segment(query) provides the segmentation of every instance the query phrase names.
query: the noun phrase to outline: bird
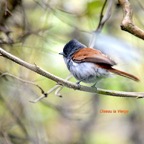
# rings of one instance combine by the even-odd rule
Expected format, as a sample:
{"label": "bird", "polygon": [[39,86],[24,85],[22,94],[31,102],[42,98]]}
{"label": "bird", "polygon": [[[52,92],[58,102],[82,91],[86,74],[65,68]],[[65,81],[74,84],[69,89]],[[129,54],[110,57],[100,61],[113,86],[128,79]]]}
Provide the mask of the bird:
{"label": "bird", "polygon": [[111,57],[110,57],[103,53],[101,51],[94,48],[91,48],[86,46],[77,40],[76,39],[72,39],[64,46],[63,50],[64,51],[58,54],[62,54],[66,65],[68,69],[74,77],[79,81],[76,83],[80,85],[80,82],[89,83],[93,83],[92,87],[96,87],[97,81],[98,83],[101,79],[109,77],[111,74],[112,73],[125,77],[138,82],[139,81],[141,80],[135,76],[126,72],[114,68],[112,67],[116,65],[116,63],[113,59],[112,61]]}

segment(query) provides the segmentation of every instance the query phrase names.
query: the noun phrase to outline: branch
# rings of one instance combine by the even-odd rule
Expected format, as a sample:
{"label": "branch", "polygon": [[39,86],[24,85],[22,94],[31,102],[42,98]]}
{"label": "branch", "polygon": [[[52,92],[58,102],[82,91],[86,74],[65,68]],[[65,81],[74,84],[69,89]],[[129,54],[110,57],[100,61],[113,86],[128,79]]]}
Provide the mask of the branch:
{"label": "branch", "polygon": [[[56,85],[47,92],[46,92],[41,88],[43,87],[41,87],[37,84],[36,84],[33,82],[25,80],[21,78],[15,76],[9,73],[5,72],[6,73],[2,73],[0,76],[0,78],[6,76],[8,76],[20,81],[24,83],[25,83],[36,86],[38,88],[39,88],[42,94],[42,96],[37,98],[38,99],[32,100],[29,102],[36,103],[41,100],[47,97],[48,97],[48,95],[52,93],[54,91],[55,91],[55,95],[59,97],[63,97],[62,96],[60,93],[60,92],[63,88],[64,87],[60,85]],[[69,75],[65,80],[69,80],[72,76],[73,75]]]}
{"label": "branch", "polygon": [[36,86],[41,92],[43,96],[43,97],[47,97],[48,96],[46,92],[45,94],[45,92],[39,85],[34,83],[35,82],[28,81],[21,78],[15,76],[9,73],[5,72],[5,73],[0,74],[0,77],[8,76],[18,80],[24,83],[30,84]]}
{"label": "branch", "polygon": [[75,90],[83,91],[88,92],[101,94],[106,95],[121,97],[128,97],[143,98],[144,96],[144,92],[126,92],[118,91],[106,90],[98,88],[96,90],[96,88],[84,86],[80,85],[80,86],[71,82],[68,81],[56,76],[46,71],[39,67],[35,64],[34,65],[26,62],[19,58],[7,52],[1,48],[0,49],[0,54],[2,54],[2,56],[22,66],[45,77],[52,80],[61,85]]}
{"label": "branch", "polygon": [[121,29],[130,33],[138,37],[139,38],[143,39],[144,41],[144,30],[141,29],[134,24],[132,20],[132,9],[130,4],[128,0],[118,0],[120,5],[121,5],[121,6],[123,10],[123,15],[124,13],[123,19],[121,23]]}
{"label": "branch", "polygon": [[[105,1],[101,10],[100,14],[99,23],[95,31],[94,31],[92,39],[90,40],[89,47],[94,47],[97,36],[101,31],[104,26],[104,25],[109,18],[110,18],[111,14],[112,7],[113,3],[113,0],[106,0]],[[106,6],[107,2],[108,1],[108,5],[105,13],[104,15],[104,10]]]}
{"label": "branch", "polygon": [[[47,93],[45,93],[45,95],[42,95],[42,96],[34,100],[31,101],[29,102],[36,103],[39,101],[47,97],[46,96],[48,96],[50,94],[55,91],[55,95],[59,97],[62,97],[62,95],[60,94],[60,92],[63,89],[63,86],[60,85],[56,85],[50,89]],[[72,75],[69,76],[65,80],[69,80],[72,77]],[[45,95],[47,95],[45,96]]]}
{"label": "branch", "polygon": [[[51,93],[56,90],[61,86],[59,85],[55,85],[54,87],[49,90],[46,94],[47,94],[47,96]],[[34,100],[29,101],[32,103],[36,103],[41,100],[47,97],[44,95],[42,95],[42,96]]]}
{"label": "branch", "polygon": [[112,7],[113,1],[114,0],[109,0],[107,9],[106,10],[105,15],[103,14],[104,12],[104,10],[106,6],[106,4],[108,0],[105,0],[105,1],[102,8],[100,15],[100,18],[99,23],[96,30],[94,31],[96,32],[100,32],[102,29],[107,20],[110,18],[111,14]]}

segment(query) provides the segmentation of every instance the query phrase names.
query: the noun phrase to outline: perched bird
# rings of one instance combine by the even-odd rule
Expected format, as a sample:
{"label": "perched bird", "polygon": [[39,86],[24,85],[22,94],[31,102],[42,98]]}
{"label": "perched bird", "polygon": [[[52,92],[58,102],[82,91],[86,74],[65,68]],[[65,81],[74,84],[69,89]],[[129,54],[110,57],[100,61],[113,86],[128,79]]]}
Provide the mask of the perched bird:
{"label": "perched bird", "polygon": [[70,41],[64,46],[62,54],[61,52],[60,54],[64,56],[63,57],[68,69],[72,74],[78,81],[78,84],[80,84],[80,82],[90,83],[94,83],[93,87],[94,86],[95,88],[96,83],[103,78],[105,78],[107,77],[112,73],[125,77],[131,79],[135,81],[139,81],[139,79],[135,76],[131,74],[113,68],[114,65],[116,65],[115,61],[111,59],[111,58],[104,54],[99,50],[97,50],[93,48],[89,48],[75,39],[74,39]]}

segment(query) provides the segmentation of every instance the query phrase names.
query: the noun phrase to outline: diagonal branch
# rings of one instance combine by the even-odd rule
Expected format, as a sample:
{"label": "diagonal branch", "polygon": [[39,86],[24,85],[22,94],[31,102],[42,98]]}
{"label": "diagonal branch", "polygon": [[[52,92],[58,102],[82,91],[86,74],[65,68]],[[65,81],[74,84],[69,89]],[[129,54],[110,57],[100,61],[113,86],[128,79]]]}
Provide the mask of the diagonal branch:
{"label": "diagonal branch", "polygon": [[121,5],[121,6],[123,10],[123,19],[121,23],[121,29],[130,33],[138,37],[139,38],[143,39],[144,41],[144,30],[141,29],[133,23],[132,18],[132,9],[130,4],[128,0],[118,0],[120,5]]}
{"label": "diagonal branch", "polygon": [[7,52],[1,48],[0,49],[0,54],[2,54],[2,56],[22,66],[45,77],[52,80],[61,85],[75,90],[83,91],[88,92],[101,94],[106,95],[121,97],[128,97],[139,98],[143,98],[144,96],[144,92],[126,92],[118,91],[106,90],[98,88],[96,90],[96,88],[84,86],[80,85],[80,86],[71,82],[68,81],[56,76],[46,71],[39,67],[35,64],[34,65],[26,62],[19,58]]}
{"label": "diagonal branch", "polygon": [[47,97],[47,93],[45,93],[45,92],[39,85],[34,83],[35,82],[25,80],[21,78],[15,76],[9,73],[5,72],[5,73],[0,74],[0,78],[6,76],[8,76],[18,80],[24,83],[25,83],[36,86],[41,92],[43,96],[43,97]]}
{"label": "diagonal branch", "polygon": [[[113,0],[106,0],[105,1],[102,8],[100,15],[100,18],[99,23],[95,31],[96,32],[100,32],[102,29],[107,20],[109,19],[111,15],[111,11],[113,3]],[[108,5],[105,13],[104,15],[104,10],[106,6],[107,2],[108,1]]]}
{"label": "diagonal branch", "polygon": [[[102,7],[100,14],[99,22],[97,27],[93,33],[92,39],[90,40],[89,47],[94,47],[97,36],[102,30],[102,29],[107,21],[110,17],[111,16],[111,12],[113,4],[113,0],[105,0],[105,1]],[[104,14],[104,10],[106,9],[106,11]],[[107,9],[106,7],[107,4]]]}

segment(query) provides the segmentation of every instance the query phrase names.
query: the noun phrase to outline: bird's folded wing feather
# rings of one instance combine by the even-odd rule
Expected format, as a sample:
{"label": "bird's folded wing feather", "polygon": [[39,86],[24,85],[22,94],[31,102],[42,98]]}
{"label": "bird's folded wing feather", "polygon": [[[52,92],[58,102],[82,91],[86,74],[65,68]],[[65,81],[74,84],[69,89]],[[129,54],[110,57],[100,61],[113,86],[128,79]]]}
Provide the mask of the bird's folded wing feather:
{"label": "bird's folded wing feather", "polygon": [[76,62],[91,62],[97,64],[103,64],[111,66],[116,65],[116,63],[110,58],[102,53],[101,51],[90,48],[84,48],[82,49],[81,49],[74,54],[72,59]]}

